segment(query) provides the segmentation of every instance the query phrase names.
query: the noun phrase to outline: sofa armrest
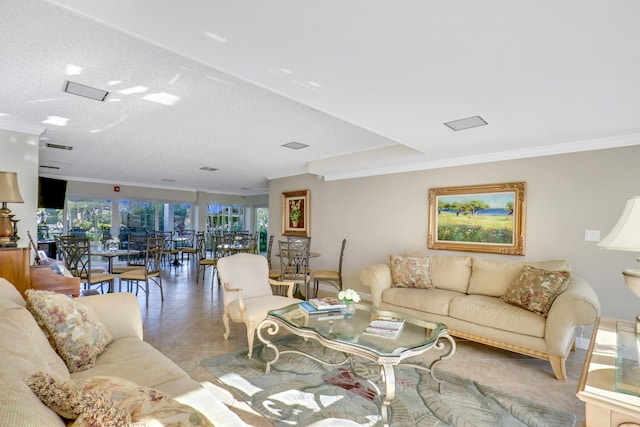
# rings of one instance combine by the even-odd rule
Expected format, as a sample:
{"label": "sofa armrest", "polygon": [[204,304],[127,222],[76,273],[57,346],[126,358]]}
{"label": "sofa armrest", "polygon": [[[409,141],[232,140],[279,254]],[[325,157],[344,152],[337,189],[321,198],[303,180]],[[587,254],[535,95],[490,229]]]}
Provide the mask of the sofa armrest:
{"label": "sofa armrest", "polygon": [[363,269],[360,276],[363,284],[371,289],[372,299],[372,304],[377,307],[379,307],[381,300],[381,295],[384,290],[392,286],[391,272],[388,264],[374,264]]}
{"label": "sofa armrest", "polygon": [[[601,312],[599,300],[591,285],[583,279],[577,276],[572,275],[568,288],[556,298],[552,305],[547,317],[545,336],[549,353],[558,355],[562,355],[565,351],[573,342],[575,338],[573,331],[574,327],[580,325],[589,325],[595,322],[600,316]],[[567,333],[571,330],[571,334]]]}
{"label": "sofa armrest", "polygon": [[143,327],[139,304],[138,300],[133,294],[125,292],[88,296],[76,299],[76,302],[89,306],[94,310],[100,320],[114,337],[114,339],[129,337],[136,337],[143,340]]}

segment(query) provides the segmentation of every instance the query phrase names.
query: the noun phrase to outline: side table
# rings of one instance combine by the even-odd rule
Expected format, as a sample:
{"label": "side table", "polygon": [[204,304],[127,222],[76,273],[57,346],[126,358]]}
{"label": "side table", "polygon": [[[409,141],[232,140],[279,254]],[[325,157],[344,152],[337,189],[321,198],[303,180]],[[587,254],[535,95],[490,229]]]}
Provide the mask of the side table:
{"label": "side table", "polygon": [[585,427],[620,426],[629,427],[636,426],[640,427],[640,396],[615,391],[616,359],[619,350],[616,324],[617,320],[610,318],[602,318],[595,326],[578,387],[577,397],[585,403]]}

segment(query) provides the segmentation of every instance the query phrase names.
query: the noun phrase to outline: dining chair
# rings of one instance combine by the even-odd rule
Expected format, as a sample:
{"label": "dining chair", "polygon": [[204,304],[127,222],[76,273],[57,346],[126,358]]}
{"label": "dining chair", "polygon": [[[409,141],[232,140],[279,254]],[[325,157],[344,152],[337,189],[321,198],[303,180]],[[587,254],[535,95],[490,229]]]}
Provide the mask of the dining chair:
{"label": "dining chair", "polygon": [[[121,274],[133,270],[144,268],[145,260],[147,237],[147,233],[143,234],[129,234],[127,242],[127,248],[130,252],[127,256],[127,262],[126,266],[114,266],[112,270],[112,274]],[[119,286],[119,291],[121,291],[121,280]]]}
{"label": "dining chair", "polygon": [[346,243],[346,239],[342,239],[339,261],[337,270],[318,270],[314,271],[312,275],[313,291],[313,297],[316,298],[319,287],[319,282],[324,282],[334,287],[339,291],[343,290],[342,273],[342,269],[343,259]]}
{"label": "dining chair", "polygon": [[[218,274],[223,286],[223,292],[224,308],[223,321],[225,328],[224,338],[228,339],[230,335],[230,320],[236,323],[244,323],[247,330],[248,352],[248,358],[251,359],[256,328],[260,322],[266,318],[269,311],[302,301],[293,297],[293,291],[294,283],[289,281],[276,281],[268,278],[268,262],[264,256],[254,254],[240,253],[219,259],[217,264]],[[270,285],[285,287],[287,289],[286,296],[274,295]]]}
{"label": "dining chair", "polygon": [[103,286],[108,284],[108,292],[113,292],[114,286],[115,274],[106,273],[102,270],[93,270],[91,266],[91,261],[90,242],[89,238],[80,238],[64,237],[60,242],[65,266],[74,277],[80,278],[80,282],[85,284],[85,289],[90,290],[92,286],[99,286],[101,293],[104,293]]}
{"label": "dining chair", "polygon": [[280,267],[281,274],[280,279],[283,281],[291,281],[296,284],[295,295],[300,297],[300,286],[304,284],[305,290],[305,299],[309,298],[309,288],[312,272],[309,266],[310,252],[310,238],[296,240],[292,239],[285,241],[279,241]]}
{"label": "dining chair", "polygon": [[[185,239],[185,240],[181,242],[178,249],[180,250],[181,254],[181,261],[184,261],[184,255],[187,254],[188,261],[192,260],[191,259],[191,255],[194,255],[194,259],[198,253],[198,250],[196,246],[196,241],[197,235],[195,230],[183,230],[183,232],[179,235]],[[197,232],[202,233],[204,238],[204,232]]]}
{"label": "dining chair", "polygon": [[163,238],[164,246],[163,251],[163,255],[162,260],[166,263],[172,264],[177,264],[177,255],[179,251],[174,245],[174,231],[155,231],[156,238]]}
{"label": "dining chair", "polygon": [[273,245],[274,235],[270,235],[267,248],[267,253],[266,257],[268,262],[269,270],[269,278],[274,280],[278,280],[280,277],[280,270],[274,269],[272,267],[272,251]]}
{"label": "dining chair", "polygon": [[203,283],[205,277],[206,269],[211,266],[212,270],[212,288],[214,279],[217,261],[217,258],[211,258],[207,257],[206,243],[205,238],[204,232],[198,234],[196,240],[196,245],[198,250],[197,255],[197,266],[196,283],[198,282],[200,274],[202,271]]}
{"label": "dining chair", "polygon": [[[149,301],[150,283],[157,285],[160,289],[161,295],[161,300],[164,301],[163,289],[162,284],[161,268],[164,248],[165,246],[163,237],[147,237],[145,255],[145,259],[144,268],[132,270],[120,274],[120,281],[127,282],[127,289],[132,292],[132,283],[135,284],[135,294],[141,288],[145,291],[146,305],[148,307]],[[144,286],[140,283],[144,282]]]}

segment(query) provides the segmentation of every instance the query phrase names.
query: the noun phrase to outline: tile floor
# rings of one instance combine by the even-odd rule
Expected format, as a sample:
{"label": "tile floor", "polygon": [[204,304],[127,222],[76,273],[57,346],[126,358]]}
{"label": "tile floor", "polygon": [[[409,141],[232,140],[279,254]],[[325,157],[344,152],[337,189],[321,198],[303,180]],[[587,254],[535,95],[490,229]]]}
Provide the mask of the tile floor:
{"label": "tile floor", "polygon": [[[246,331],[243,325],[232,323],[230,339],[226,340],[222,337],[224,330],[222,322],[223,305],[222,294],[216,282],[212,288],[211,268],[207,271],[205,279],[196,282],[195,262],[189,264],[185,258],[183,265],[166,267],[163,277],[165,300],[161,303],[159,289],[151,289],[149,308],[145,307],[144,292],[138,294],[144,325],[145,340],[156,347],[197,380],[215,382],[215,378],[206,370],[199,366],[199,361],[246,347]],[[576,397],[577,386],[586,351],[579,349],[571,354],[567,363],[568,382],[556,381],[547,362],[473,343],[458,341],[457,351],[454,357],[441,363],[441,368],[457,374],[548,405],[574,413],[577,417],[576,426],[582,426],[584,421],[584,405]],[[245,416],[251,423],[256,421],[250,416]]]}

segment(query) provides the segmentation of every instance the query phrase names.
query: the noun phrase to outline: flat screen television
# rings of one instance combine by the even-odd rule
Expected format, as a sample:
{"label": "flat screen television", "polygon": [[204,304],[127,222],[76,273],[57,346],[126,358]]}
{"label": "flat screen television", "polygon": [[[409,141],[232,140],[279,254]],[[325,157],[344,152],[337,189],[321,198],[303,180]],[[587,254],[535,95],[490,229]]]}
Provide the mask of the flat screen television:
{"label": "flat screen television", "polygon": [[38,194],[38,207],[42,208],[63,209],[65,200],[66,193],[67,181],[43,177],[39,177]]}

